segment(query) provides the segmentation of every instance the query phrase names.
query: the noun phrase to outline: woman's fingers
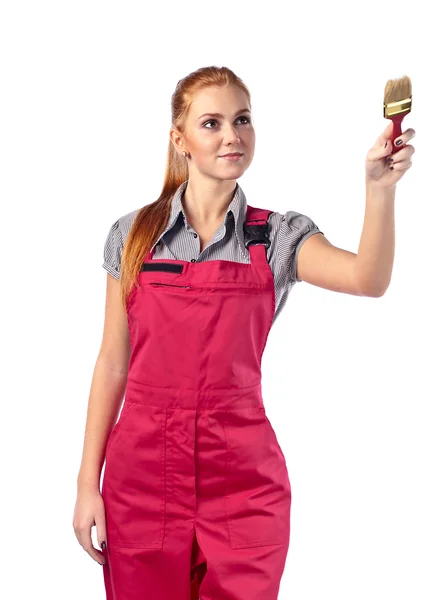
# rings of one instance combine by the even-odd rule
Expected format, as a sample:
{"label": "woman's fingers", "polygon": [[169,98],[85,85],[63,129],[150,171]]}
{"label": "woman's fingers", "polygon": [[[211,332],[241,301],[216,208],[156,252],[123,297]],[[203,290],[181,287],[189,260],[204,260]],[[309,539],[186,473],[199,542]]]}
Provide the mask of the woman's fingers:
{"label": "woman's fingers", "polygon": [[103,512],[100,514],[96,515],[95,519],[97,534],[98,545],[102,548],[102,544],[105,543],[107,538],[106,533],[106,528],[105,513]]}
{"label": "woman's fingers", "polygon": [[93,546],[91,534],[91,529],[92,525],[78,522],[74,521],[73,526],[75,534],[79,543],[82,547],[94,560],[100,564],[105,564],[105,559],[104,554]]}
{"label": "woman's fingers", "polygon": [[400,161],[408,161],[413,154],[414,154],[415,150],[414,146],[410,145],[406,145],[406,146],[392,155],[391,158],[393,158],[393,164],[394,164]]}
{"label": "woman's fingers", "polygon": [[97,549],[93,546],[90,528],[87,533],[83,533],[81,537],[81,542],[79,538],[79,540],[84,550],[97,562],[102,565],[105,564],[105,558],[102,552]]}
{"label": "woman's fingers", "polygon": [[104,554],[99,550],[93,546],[91,532],[93,526],[97,526],[97,539],[100,546],[103,541],[106,542],[106,533],[105,510],[103,498],[99,490],[91,490],[84,488],[79,491],[76,502],[73,520],[73,526],[75,534],[80,544],[87,553],[97,562],[102,565],[106,562]]}
{"label": "woman's fingers", "polygon": [[[396,147],[403,146],[417,134],[413,128],[409,128],[394,140],[394,144]],[[393,130],[393,124],[391,121],[390,123],[381,136],[377,139],[377,147],[384,147],[386,143],[390,146]],[[401,140],[401,145],[396,143]]]}
{"label": "woman's fingers", "polygon": [[[385,147],[386,141],[390,145],[391,140],[393,132],[393,123],[391,120],[383,132],[379,137],[376,144],[377,147]],[[414,137],[416,133],[413,128],[407,128],[395,141],[395,145],[398,140],[403,140],[401,145],[405,145],[408,141]]]}

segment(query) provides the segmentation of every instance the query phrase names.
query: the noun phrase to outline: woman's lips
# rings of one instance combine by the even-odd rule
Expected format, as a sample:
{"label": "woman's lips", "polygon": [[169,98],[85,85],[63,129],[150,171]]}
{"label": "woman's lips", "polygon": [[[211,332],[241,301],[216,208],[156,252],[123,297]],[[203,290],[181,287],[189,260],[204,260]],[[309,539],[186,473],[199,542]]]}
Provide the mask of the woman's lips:
{"label": "woman's lips", "polygon": [[243,154],[239,155],[231,155],[221,156],[221,158],[231,161],[236,161],[240,160],[243,156]]}

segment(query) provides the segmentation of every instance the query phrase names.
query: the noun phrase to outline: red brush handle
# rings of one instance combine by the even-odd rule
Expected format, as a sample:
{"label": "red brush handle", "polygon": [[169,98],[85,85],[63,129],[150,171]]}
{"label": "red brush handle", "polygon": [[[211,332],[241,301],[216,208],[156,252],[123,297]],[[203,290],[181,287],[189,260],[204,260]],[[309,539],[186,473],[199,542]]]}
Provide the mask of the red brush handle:
{"label": "red brush handle", "polygon": [[391,154],[395,153],[405,146],[405,143],[399,146],[395,146],[394,142],[402,133],[401,124],[406,113],[402,113],[402,114],[389,117],[393,124],[392,139],[391,139],[393,146]]}

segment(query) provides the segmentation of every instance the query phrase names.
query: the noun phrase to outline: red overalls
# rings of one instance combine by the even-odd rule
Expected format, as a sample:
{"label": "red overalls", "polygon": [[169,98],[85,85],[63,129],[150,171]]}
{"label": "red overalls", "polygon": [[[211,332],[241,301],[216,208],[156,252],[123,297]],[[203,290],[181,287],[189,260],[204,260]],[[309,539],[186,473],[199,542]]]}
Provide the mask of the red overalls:
{"label": "red overalls", "polygon": [[264,409],[261,391],[261,360],[274,315],[275,299],[273,275],[266,258],[268,218],[271,211],[248,207],[244,227],[251,264],[219,260],[194,263],[183,260],[152,260],[153,250],[147,256],[139,276],[140,287],[134,288],[127,305],[131,352],[124,407],[108,441],[102,491],[106,513],[107,535],[106,563],[103,567],[107,600],[276,600],[289,546],[291,490],[285,459]]}

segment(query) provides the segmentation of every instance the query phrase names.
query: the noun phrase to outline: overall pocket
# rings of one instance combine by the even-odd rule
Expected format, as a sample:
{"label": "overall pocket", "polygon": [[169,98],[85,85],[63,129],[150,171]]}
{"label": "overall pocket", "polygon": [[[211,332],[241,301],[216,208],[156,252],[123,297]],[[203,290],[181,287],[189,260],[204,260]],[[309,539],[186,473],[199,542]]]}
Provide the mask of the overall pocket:
{"label": "overall pocket", "polygon": [[230,543],[231,548],[236,549],[289,543],[290,525],[291,490],[285,459],[276,438],[275,433],[262,407],[246,408],[229,412],[224,423],[227,448],[226,489],[225,497]]}
{"label": "overall pocket", "polygon": [[106,515],[107,545],[120,547],[145,548],[162,548],[165,524],[166,481],[166,410],[129,401],[125,418],[119,420],[114,439],[108,447],[102,490]]}

